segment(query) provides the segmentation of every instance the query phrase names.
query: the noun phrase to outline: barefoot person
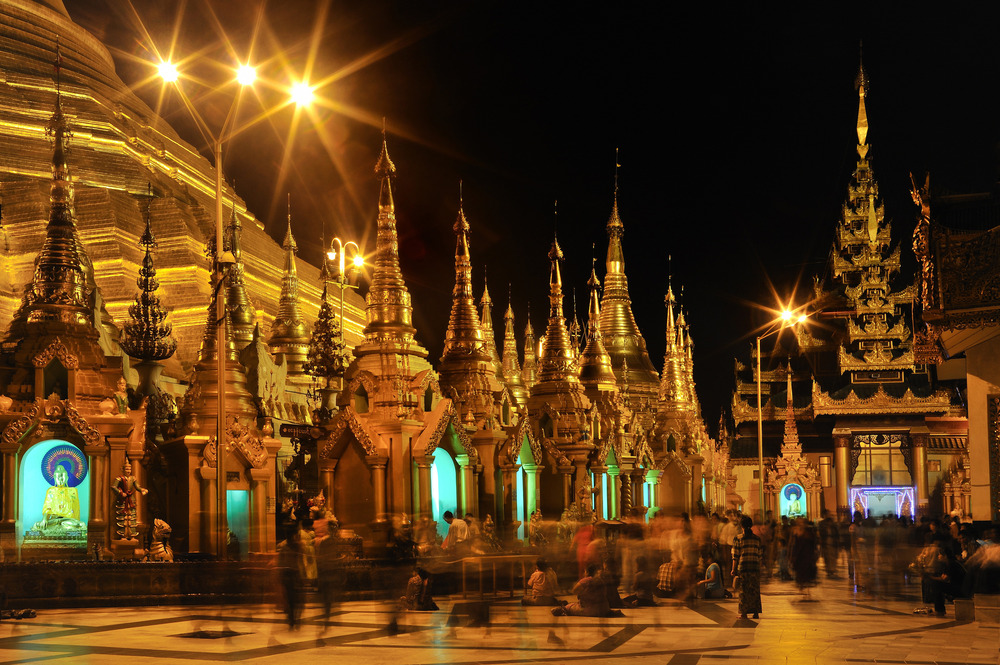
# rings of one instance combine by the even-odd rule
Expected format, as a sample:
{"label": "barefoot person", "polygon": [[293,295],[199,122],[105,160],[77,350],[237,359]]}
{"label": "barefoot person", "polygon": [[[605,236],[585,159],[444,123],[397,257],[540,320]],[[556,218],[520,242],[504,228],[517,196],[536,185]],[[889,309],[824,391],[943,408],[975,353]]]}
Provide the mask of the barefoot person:
{"label": "barefoot person", "polygon": [[752,613],[754,619],[758,618],[761,611],[760,582],[761,561],[763,552],[760,538],[752,532],[753,521],[750,516],[744,515],[741,520],[742,532],[734,539],[733,550],[733,568],[731,572],[734,577],[739,576],[738,585],[740,594],[739,599],[739,610],[741,619],[746,619],[748,614]]}

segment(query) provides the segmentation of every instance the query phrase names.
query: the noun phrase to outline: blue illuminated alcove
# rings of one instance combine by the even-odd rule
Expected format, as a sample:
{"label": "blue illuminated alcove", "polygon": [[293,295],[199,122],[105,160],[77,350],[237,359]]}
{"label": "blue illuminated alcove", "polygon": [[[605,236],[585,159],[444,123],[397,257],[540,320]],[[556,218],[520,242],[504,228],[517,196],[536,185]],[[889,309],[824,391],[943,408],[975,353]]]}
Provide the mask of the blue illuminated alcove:
{"label": "blue illuminated alcove", "polygon": [[[42,519],[42,509],[47,490],[55,484],[51,477],[55,466],[63,465],[70,468],[67,486],[76,488],[79,502],[80,521],[86,524],[89,519],[90,490],[88,458],[85,453],[72,443],[62,440],[54,439],[40,442],[31,447],[22,457],[19,476],[18,517],[21,527],[17,534],[17,545],[21,546],[26,531],[31,529],[34,524]],[[81,540],[81,547],[86,547],[86,532]]]}
{"label": "blue illuminated alcove", "polygon": [[245,560],[249,551],[249,490],[227,490],[227,518],[229,529],[239,539],[241,560]]}
{"label": "blue illuminated alcove", "polygon": [[434,451],[431,469],[432,515],[437,524],[437,531],[443,537],[447,535],[448,525],[443,519],[443,513],[450,510],[454,513],[457,509],[457,465],[452,455],[442,447],[438,447]]}

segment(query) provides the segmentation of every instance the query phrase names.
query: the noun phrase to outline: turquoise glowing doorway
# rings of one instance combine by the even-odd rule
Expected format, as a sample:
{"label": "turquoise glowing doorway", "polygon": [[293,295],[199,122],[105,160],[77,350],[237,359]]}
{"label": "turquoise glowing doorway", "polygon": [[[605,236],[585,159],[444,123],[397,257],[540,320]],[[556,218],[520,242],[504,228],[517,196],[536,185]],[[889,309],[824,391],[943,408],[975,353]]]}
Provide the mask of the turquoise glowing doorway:
{"label": "turquoise glowing doorway", "polygon": [[227,518],[229,531],[233,533],[239,540],[239,554],[241,560],[245,560],[249,550],[249,490],[227,490]]}
{"label": "turquoise glowing doorway", "polygon": [[432,516],[437,524],[437,533],[443,537],[447,535],[448,525],[443,518],[443,514],[447,511],[458,512],[457,471],[457,464],[452,454],[440,446],[434,450],[431,472]]}
{"label": "turquoise glowing doorway", "polygon": [[[55,439],[40,442],[31,447],[22,458],[19,471],[18,520],[21,528],[16,533],[18,547],[54,547],[86,550],[90,498],[89,465],[86,454],[70,442]],[[46,525],[40,525],[46,514]]]}

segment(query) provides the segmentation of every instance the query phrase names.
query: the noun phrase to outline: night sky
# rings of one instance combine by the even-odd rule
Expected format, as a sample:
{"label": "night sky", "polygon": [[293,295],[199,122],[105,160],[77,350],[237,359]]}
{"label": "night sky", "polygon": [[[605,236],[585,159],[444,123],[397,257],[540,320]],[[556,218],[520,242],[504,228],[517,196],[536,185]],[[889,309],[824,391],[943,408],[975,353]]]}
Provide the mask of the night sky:
{"label": "night sky", "polygon": [[[545,327],[549,243],[555,229],[566,255],[563,271],[570,310],[573,286],[583,315],[593,242],[601,278],[614,183],[616,147],[620,149],[619,207],[626,230],[624,245],[634,311],[656,367],[662,365],[668,254],[676,293],[682,284],[695,348],[695,377],[706,420],[714,435],[720,408],[731,399],[733,357],[749,360],[750,331],[767,320],[751,304],[777,305],[771,292],[803,302],[815,273],[822,273],[856,157],[857,74],[860,44],[870,82],[867,104],[872,163],[906,270],[914,270],[910,241],[914,219],[907,174],[930,170],[936,192],[989,190],[997,180],[999,46],[994,34],[998,16],[979,13],[978,5],[932,14],[890,3],[833,4],[825,15],[763,7],[762,3],[685,5],[633,2],[587,8],[581,3],[415,2],[271,2],[259,17],[255,2],[134,2],[134,13],[122,0],[64,0],[73,18],[110,46],[121,76],[155,109],[160,103],[160,84],[148,82],[155,49],[167,53],[177,27],[176,52],[226,60],[210,6],[238,54],[246,54],[257,24],[255,56],[262,78],[284,81],[307,66],[311,44],[318,44],[311,81],[341,73],[317,94],[329,102],[289,137],[292,113],[288,108],[230,142],[224,170],[251,209],[279,242],[284,230],[286,192],[291,192],[293,223],[303,259],[318,262],[322,230],[374,250],[377,185],[371,174],[380,143],[381,117],[387,117],[390,153],[398,169],[396,199],[403,273],[413,295],[415,324],[434,361],[440,355],[453,285],[454,224],[460,179],[464,181],[464,208],[471,225],[474,283],[480,291],[486,265],[500,332],[509,282],[520,336],[529,300],[536,332]],[[187,85],[210,125],[220,126],[234,89],[207,94]],[[158,108],[193,145],[204,145],[173,92]],[[201,67],[205,80],[223,81],[223,73]],[[244,120],[261,111],[255,102],[242,106]],[[275,104],[280,95],[264,90],[262,104]]]}

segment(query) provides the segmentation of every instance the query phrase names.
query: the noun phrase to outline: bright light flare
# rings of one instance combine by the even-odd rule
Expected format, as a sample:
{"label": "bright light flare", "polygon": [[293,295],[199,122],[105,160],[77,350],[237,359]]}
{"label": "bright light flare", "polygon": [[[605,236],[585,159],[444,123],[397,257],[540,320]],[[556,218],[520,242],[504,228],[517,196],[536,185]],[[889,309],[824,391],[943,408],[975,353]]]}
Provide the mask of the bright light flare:
{"label": "bright light flare", "polygon": [[794,313],[789,310],[784,310],[781,315],[781,317],[783,321],[788,322],[793,318],[793,314]]}
{"label": "bright light flare", "polygon": [[364,266],[364,258],[361,254],[356,254],[353,259],[354,267],[359,269]]}
{"label": "bright light flare", "polygon": [[238,67],[236,79],[239,84],[243,86],[251,85],[255,82],[257,77],[256,72],[256,68],[247,64],[245,64]]}
{"label": "bright light flare", "polygon": [[172,83],[177,81],[179,77],[179,73],[177,67],[174,63],[167,61],[161,61],[157,67],[158,74],[162,80],[168,83]]}
{"label": "bright light flare", "polygon": [[293,85],[291,91],[291,99],[297,106],[304,107],[309,106],[313,101],[315,96],[313,87],[304,82],[300,82]]}
{"label": "bright light flare", "polygon": [[796,322],[800,324],[803,323],[807,321],[808,317],[806,314],[801,314]]}

